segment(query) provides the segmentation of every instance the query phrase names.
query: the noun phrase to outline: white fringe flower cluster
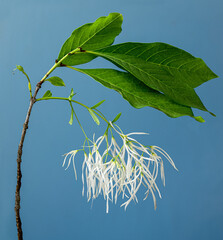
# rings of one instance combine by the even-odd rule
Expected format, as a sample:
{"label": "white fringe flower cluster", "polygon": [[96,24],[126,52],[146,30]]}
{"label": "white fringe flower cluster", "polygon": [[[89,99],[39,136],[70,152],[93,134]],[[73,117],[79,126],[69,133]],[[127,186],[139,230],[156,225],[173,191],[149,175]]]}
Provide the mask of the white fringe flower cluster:
{"label": "white fringe flower cluster", "polygon": [[[84,195],[84,188],[86,184],[86,189],[88,201],[97,198],[101,193],[106,201],[106,211],[108,214],[109,208],[109,201],[116,203],[119,195],[121,194],[122,198],[126,200],[121,206],[127,207],[132,200],[139,202],[136,195],[141,185],[145,188],[145,200],[151,192],[154,202],[154,206],[156,209],[156,201],[155,192],[158,192],[159,197],[162,198],[156,182],[159,170],[164,186],[165,184],[165,177],[164,172],[163,157],[167,159],[173,167],[177,170],[176,166],[170,156],[162,149],[160,147],[154,146],[147,147],[140,143],[131,136],[134,135],[147,134],[137,132],[124,135],[121,131],[118,130],[110,123],[112,127],[122,139],[122,144],[120,147],[113,136],[111,138],[111,142],[109,143],[107,134],[100,137],[95,141],[93,137],[92,146],[89,146],[90,149],[88,155],[84,149],[84,161],[82,167],[82,174],[83,190],[82,194]],[[72,160],[75,174],[77,177],[74,160],[75,156],[79,150],[75,150],[66,154],[63,164],[64,167],[67,162],[66,170],[69,167]],[[103,152],[101,149],[106,143],[106,148]]]}

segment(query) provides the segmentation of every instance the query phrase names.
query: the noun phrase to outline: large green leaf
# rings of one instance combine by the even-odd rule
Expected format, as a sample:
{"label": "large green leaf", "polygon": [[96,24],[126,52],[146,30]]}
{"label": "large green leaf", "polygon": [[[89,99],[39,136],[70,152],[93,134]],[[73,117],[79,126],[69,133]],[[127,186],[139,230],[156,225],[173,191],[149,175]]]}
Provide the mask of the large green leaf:
{"label": "large green leaf", "polygon": [[[135,56],[149,62],[168,67],[171,69],[185,70],[185,72],[189,72],[187,79],[187,84],[192,87],[195,88],[205,82],[211,79],[219,77],[209,69],[202,59],[196,58],[189,53],[181,49],[175,47],[168,44],[158,42],[156,43],[134,43],[130,42],[116,45],[109,47],[109,51],[113,53],[118,53],[125,54],[131,56]],[[193,71],[193,74],[197,74],[196,79],[189,73]],[[106,53],[108,50],[106,48]]]}
{"label": "large green leaf", "polygon": [[[64,57],[64,56],[77,48],[82,48],[85,50],[94,50],[98,49],[103,48],[110,45],[114,42],[115,37],[121,32],[121,27],[123,19],[122,15],[119,13],[111,13],[106,17],[101,17],[93,23],[89,23],[82,26],[75,30],[63,45],[58,57],[58,61]],[[62,63],[69,66],[81,64],[88,62],[95,58],[97,56],[84,52],[76,53],[68,56]]]}
{"label": "large green leaf", "polygon": [[[113,89],[120,93],[132,106],[136,108],[140,108],[148,106],[155,108],[163,112],[169,116],[174,118],[186,115],[193,117],[195,117],[190,107],[185,106],[177,103],[173,101],[168,97],[161,93],[157,91],[152,89],[136,78],[132,75],[128,73],[115,70],[111,69],[76,69],[79,71],[88,75],[105,86],[109,88]],[[195,120],[203,121],[202,118],[197,119]]]}
{"label": "large green leaf", "polygon": [[104,48],[104,49],[89,52],[98,56],[104,57],[130,73],[151,88],[161,92],[176,102],[183,105],[200,109],[206,111],[207,110],[196,93],[193,88],[210,79],[217,77],[206,65],[201,59],[193,57],[192,55],[182,50],[163,43],[124,43]]}

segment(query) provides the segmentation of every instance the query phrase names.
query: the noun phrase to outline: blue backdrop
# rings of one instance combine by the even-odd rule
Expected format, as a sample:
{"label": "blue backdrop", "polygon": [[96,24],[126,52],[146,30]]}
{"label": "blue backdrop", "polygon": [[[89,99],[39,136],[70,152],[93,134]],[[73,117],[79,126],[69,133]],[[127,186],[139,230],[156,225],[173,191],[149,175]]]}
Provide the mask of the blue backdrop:
{"label": "blue backdrop", "polygon": [[[123,113],[119,123],[125,132],[139,131],[150,132],[149,136],[139,138],[144,144],[157,145],[165,149],[173,158],[180,172],[175,172],[166,161],[166,187],[160,187],[164,199],[158,201],[158,208],[154,212],[152,198],[142,201],[143,193],[139,194],[140,204],[131,203],[126,212],[119,204],[110,204],[110,214],[105,214],[105,202],[101,197],[92,203],[88,203],[86,197],[81,195],[82,188],[80,162],[77,164],[79,181],[75,181],[72,168],[66,171],[62,168],[63,154],[82,145],[84,137],[76,122],[72,127],[68,124],[70,113],[69,105],[63,102],[40,102],[34,106],[24,147],[22,167],[21,212],[25,240],[50,239],[56,240],[119,239],[154,239],[189,240],[223,239],[223,177],[222,140],[223,136],[222,83],[223,72],[222,63],[223,52],[222,41],[223,3],[219,0],[111,0],[71,0],[7,1],[1,0],[0,15],[0,79],[1,83],[0,94],[0,108],[1,112],[0,123],[0,240],[16,240],[16,232],[14,208],[14,196],[16,180],[16,163],[17,147],[20,139],[22,126],[28,106],[29,97],[26,80],[18,71],[13,77],[12,70],[16,64],[22,65],[30,76],[33,84],[38,82],[53,64],[63,43],[74,29],[86,23],[95,21],[98,17],[107,15],[111,12],[121,12],[124,17],[123,30],[115,43],[130,41],[139,42],[165,42],[181,48],[204,60],[211,69],[220,77],[204,84],[196,89],[206,107],[215,113],[217,117],[197,111],[195,112],[205,118],[206,123],[201,124],[188,117],[172,119],[152,108],[134,109],[117,93],[102,86],[90,78],[69,69],[57,69],[56,74],[63,77],[67,88],[56,88],[46,83],[41,90],[40,95],[50,88],[55,96],[68,96],[71,88],[77,93],[76,99],[88,105],[92,105],[103,99],[107,99],[100,109],[110,120],[119,112]],[[96,126],[89,115],[82,109],[78,107],[77,112],[87,133],[91,136],[94,132],[99,136],[104,129]],[[91,67],[112,66],[98,59],[87,65]]]}

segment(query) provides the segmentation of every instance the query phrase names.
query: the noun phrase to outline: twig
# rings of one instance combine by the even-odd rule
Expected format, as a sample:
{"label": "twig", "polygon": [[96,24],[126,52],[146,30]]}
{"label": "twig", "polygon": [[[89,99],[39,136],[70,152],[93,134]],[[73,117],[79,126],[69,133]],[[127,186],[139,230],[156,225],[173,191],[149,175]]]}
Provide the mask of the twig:
{"label": "twig", "polygon": [[23,240],[22,221],[21,223],[20,212],[20,195],[21,181],[22,175],[21,170],[21,166],[22,158],[21,160],[22,155],[23,145],[27,129],[28,129],[29,120],[32,109],[33,106],[36,101],[36,96],[43,82],[44,81],[40,81],[36,86],[36,88],[33,97],[30,98],[30,102],[26,117],[23,127],[21,138],[18,149],[17,158],[17,182],[15,196],[15,206],[16,220],[17,230],[18,240]]}
{"label": "twig", "polygon": [[[47,78],[57,67],[61,66],[65,66],[62,62],[63,60],[67,58],[69,54],[73,54],[79,51],[79,48],[74,49],[74,50],[67,54],[62,58],[58,61],[56,59],[56,62],[51,68],[44,76],[39,83],[37,83],[35,91],[33,95],[30,99],[30,102],[28,110],[25,121],[23,125],[23,128],[21,138],[18,149],[17,158],[17,182],[15,196],[15,205],[16,221],[18,237],[18,240],[23,240],[22,221],[21,223],[20,212],[20,198],[21,178],[22,178],[21,165],[22,160],[21,159],[22,155],[23,145],[27,129],[28,129],[29,120],[32,109],[33,106],[36,101],[36,98],[37,94],[43,83]],[[29,85],[30,95],[31,97],[31,88]],[[29,77],[28,79],[29,83],[30,83]]]}

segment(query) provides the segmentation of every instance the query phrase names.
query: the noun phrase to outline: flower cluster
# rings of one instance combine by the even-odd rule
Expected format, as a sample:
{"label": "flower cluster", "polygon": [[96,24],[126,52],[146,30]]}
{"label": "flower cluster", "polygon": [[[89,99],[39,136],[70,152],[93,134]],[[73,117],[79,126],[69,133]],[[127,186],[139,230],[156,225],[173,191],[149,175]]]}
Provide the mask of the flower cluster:
{"label": "flower cluster", "polygon": [[[109,201],[116,203],[120,194],[125,201],[121,206],[127,207],[132,200],[138,203],[137,192],[141,186],[145,187],[145,200],[151,192],[154,203],[154,208],[156,208],[156,202],[155,191],[161,197],[159,189],[156,183],[159,170],[164,186],[165,184],[165,177],[164,172],[163,157],[167,159],[176,170],[176,166],[170,156],[162,149],[160,147],[154,146],[147,147],[140,143],[131,136],[134,135],[146,134],[137,132],[124,135],[119,127],[115,127],[110,123],[111,128],[115,130],[121,138],[122,145],[120,147],[112,134],[110,142],[109,141],[107,132],[96,140],[93,138],[92,145],[88,145],[89,153],[86,152],[85,147],[82,149],[84,152],[84,159],[82,169],[83,195],[85,184],[87,189],[86,189],[88,201],[97,198],[101,193],[106,201],[106,212],[109,212]],[[76,172],[74,158],[79,150],[75,150],[66,154],[63,165],[67,164],[66,170],[69,167],[72,161],[76,177]],[[105,144],[105,150],[101,151]]]}

